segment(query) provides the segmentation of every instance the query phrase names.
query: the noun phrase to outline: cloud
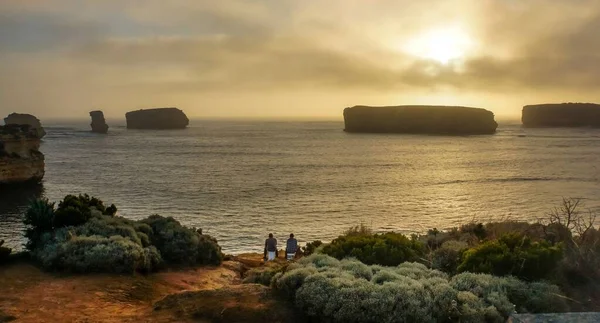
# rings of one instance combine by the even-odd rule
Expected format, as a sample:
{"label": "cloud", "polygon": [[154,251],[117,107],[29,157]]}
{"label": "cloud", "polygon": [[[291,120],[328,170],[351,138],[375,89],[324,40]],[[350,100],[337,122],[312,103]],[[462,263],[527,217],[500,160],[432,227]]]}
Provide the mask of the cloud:
{"label": "cloud", "polygon": [[[381,0],[368,2],[355,0],[316,1],[268,0],[251,2],[239,0],[207,1],[175,0],[167,2],[155,0],[87,1],[64,0],[38,1],[0,0],[0,106],[29,107],[42,104],[56,109],[60,105],[78,109],[89,100],[111,105],[130,105],[138,100],[145,102],[167,102],[182,98],[191,103],[197,98],[227,93],[263,93],[270,95],[300,91],[304,93],[329,91],[338,95],[358,96],[362,93],[400,93],[450,91],[457,93],[569,93],[588,97],[600,82],[600,39],[596,35],[600,27],[600,0],[580,0],[572,2],[553,0],[505,0],[403,1]],[[464,60],[445,65],[406,54],[399,49],[413,36],[430,28],[442,28],[458,23],[472,34],[477,44],[476,49]]]}

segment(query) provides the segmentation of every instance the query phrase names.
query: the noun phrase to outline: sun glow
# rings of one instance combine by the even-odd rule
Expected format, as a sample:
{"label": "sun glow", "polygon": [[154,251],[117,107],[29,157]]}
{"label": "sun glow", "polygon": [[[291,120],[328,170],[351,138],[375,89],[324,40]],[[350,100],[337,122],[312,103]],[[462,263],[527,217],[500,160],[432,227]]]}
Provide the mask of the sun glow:
{"label": "sun glow", "polygon": [[463,59],[472,48],[473,42],[469,35],[462,29],[454,27],[455,28],[444,28],[431,30],[415,37],[406,46],[405,51],[412,55],[425,59],[433,60],[443,64],[447,64],[453,61]]}

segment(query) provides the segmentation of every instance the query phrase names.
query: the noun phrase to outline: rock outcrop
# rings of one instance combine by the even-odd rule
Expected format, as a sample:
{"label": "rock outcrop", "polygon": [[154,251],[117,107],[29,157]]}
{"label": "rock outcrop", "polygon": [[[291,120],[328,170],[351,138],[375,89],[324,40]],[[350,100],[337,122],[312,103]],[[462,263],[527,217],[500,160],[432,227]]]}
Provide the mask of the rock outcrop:
{"label": "rock outcrop", "polygon": [[189,120],[182,110],[175,108],[160,108],[154,109],[139,110],[126,113],[127,129],[181,129],[186,128],[189,124]]}
{"label": "rock outcrop", "polygon": [[36,135],[40,139],[46,135],[45,131],[41,124],[40,120],[34,116],[29,114],[11,113],[13,114],[8,115],[4,120],[5,125],[28,125],[35,131]]}
{"label": "rock outcrop", "polygon": [[106,123],[103,112],[101,111],[90,111],[90,116],[92,120],[91,124],[92,132],[97,133],[106,134],[108,131],[109,127]]}
{"label": "rock outcrop", "polygon": [[492,112],[484,109],[454,106],[398,106],[380,107],[356,106],[344,110],[345,132],[368,133],[394,133],[417,134],[458,135],[467,135],[494,134],[498,125]]}
{"label": "rock outcrop", "polygon": [[44,156],[39,150],[40,144],[39,131],[27,125],[6,125],[0,127],[0,185],[5,184],[34,183],[40,182],[44,176],[45,172],[45,167]]}
{"label": "rock outcrop", "polygon": [[560,104],[550,104],[528,105],[523,108],[522,115],[522,120],[523,126],[535,128],[536,127],[600,127],[600,105],[589,103],[564,103]]}

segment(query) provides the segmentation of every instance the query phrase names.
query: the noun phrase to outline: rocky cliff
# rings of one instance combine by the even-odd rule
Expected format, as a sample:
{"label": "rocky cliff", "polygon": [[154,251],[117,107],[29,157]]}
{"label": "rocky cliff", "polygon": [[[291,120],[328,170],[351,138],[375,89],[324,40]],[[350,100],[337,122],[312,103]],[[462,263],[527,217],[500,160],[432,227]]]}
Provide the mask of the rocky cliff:
{"label": "rocky cliff", "polygon": [[175,108],[160,108],[156,109],[151,109],[134,111],[126,113],[127,128],[132,129],[181,129],[186,128],[189,124],[189,120],[182,110]]}
{"label": "rocky cliff", "polygon": [[44,155],[39,151],[40,139],[38,136],[38,130],[27,125],[6,125],[0,127],[0,184],[14,184],[28,182],[40,182],[44,176],[45,170]]}
{"label": "rocky cliff", "polygon": [[97,133],[106,134],[108,131],[109,127],[106,123],[103,112],[101,111],[90,111],[90,116],[92,120],[91,124],[92,132]]}
{"label": "rocky cliff", "polygon": [[483,109],[453,106],[398,106],[380,107],[357,106],[344,109],[345,131],[363,133],[399,133],[422,134],[461,135],[494,134],[497,126],[493,112]]}
{"label": "rocky cliff", "polygon": [[522,122],[524,127],[600,127],[600,105],[589,103],[564,103],[560,104],[550,104],[528,105],[523,108],[522,115]]}
{"label": "rocky cliff", "polygon": [[41,124],[40,120],[34,116],[29,114],[12,113],[4,119],[5,125],[28,125],[35,131],[36,135],[40,139],[46,135],[45,131]]}

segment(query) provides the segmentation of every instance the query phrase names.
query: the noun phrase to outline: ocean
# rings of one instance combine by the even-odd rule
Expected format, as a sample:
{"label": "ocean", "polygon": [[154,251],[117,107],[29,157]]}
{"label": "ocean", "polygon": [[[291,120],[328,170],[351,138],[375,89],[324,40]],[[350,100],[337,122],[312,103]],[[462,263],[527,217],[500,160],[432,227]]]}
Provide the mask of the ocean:
{"label": "ocean", "polygon": [[88,122],[57,122],[45,125],[47,133],[40,150],[46,155],[46,175],[43,186],[0,191],[0,239],[6,240],[6,245],[19,249],[23,243],[22,214],[32,198],[43,196],[55,202],[68,194],[88,193],[118,207],[120,217],[139,219],[155,214],[174,217],[185,225],[202,228],[204,233],[216,236],[225,253],[261,252],[266,235],[271,232],[282,241],[293,232],[301,243],[316,240],[330,241],[350,227],[362,223],[379,232],[389,231],[419,233],[431,228],[443,229],[474,221],[514,220],[535,221],[543,218],[566,197],[583,198],[585,211],[600,212],[600,129],[523,129],[519,124],[501,123],[496,135],[458,137],[384,134],[351,134],[343,132],[342,121],[255,121],[193,120],[189,129],[169,131],[126,130],[123,122],[112,125],[108,135],[91,134]]}

